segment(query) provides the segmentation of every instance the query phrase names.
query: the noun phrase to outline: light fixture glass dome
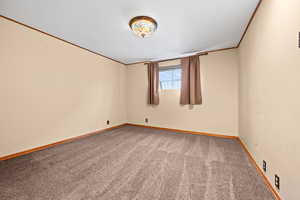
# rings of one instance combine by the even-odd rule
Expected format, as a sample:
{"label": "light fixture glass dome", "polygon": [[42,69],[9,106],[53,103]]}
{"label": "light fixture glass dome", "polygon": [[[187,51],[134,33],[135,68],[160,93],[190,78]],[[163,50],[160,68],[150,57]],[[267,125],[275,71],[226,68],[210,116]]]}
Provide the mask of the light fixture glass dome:
{"label": "light fixture glass dome", "polygon": [[147,16],[137,16],[130,20],[129,25],[133,32],[137,35],[142,38],[148,37],[153,34],[156,30],[157,29],[157,25],[156,21],[152,18]]}

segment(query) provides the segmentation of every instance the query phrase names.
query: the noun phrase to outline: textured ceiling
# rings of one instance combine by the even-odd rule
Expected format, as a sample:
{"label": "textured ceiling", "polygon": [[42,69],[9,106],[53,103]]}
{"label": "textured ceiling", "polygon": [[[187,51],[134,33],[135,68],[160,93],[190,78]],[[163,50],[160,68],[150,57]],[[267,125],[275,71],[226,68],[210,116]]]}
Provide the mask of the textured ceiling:
{"label": "textured ceiling", "polygon": [[[193,52],[207,51],[233,47],[237,46],[259,1],[260,0],[191,0],[187,1],[177,0],[111,0],[107,1],[103,0],[45,0],[41,1],[31,0],[0,0],[0,14],[7,17],[65,40],[82,47],[106,56],[126,64],[135,62],[165,59],[187,55]],[[130,30],[128,23],[131,18],[140,15],[145,15],[153,17],[158,23],[158,29],[152,37],[142,39],[133,34]]]}

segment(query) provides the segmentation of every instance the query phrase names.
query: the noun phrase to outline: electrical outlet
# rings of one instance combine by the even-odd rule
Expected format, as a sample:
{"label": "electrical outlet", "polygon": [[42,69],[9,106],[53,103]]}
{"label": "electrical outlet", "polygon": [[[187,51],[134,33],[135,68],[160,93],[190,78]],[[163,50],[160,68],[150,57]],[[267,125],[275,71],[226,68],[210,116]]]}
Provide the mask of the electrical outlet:
{"label": "electrical outlet", "polygon": [[145,118],[145,122],[148,123],[148,118]]}
{"label": "electrical outlet", "polygon": [[106,123],[108,126],[110,123],[110,121],[108,119]]}
{"label": "electrical outlet", "polygon": [[279,176],[275,174],[275,185],[278,190],[280,189],[280,180]]}
{"label": "electrical outlet", "polygon": [[263,160],[263,169],[265,173],[267,170],[267,164],[265,160]]}

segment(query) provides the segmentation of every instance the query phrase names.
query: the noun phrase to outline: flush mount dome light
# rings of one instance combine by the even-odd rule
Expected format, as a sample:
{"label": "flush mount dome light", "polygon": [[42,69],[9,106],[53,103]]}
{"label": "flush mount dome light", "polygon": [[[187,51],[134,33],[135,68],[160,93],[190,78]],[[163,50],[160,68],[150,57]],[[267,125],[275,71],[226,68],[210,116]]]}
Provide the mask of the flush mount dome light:
{"label": "flush mount dome light", "polygon": [[132,18],[129,23],[129,25],[133,32],[137,35],[142,38],[148,37],[153,34],[156,31],[157,27],[157,23],[153,18],[146,16],[139,16]]}

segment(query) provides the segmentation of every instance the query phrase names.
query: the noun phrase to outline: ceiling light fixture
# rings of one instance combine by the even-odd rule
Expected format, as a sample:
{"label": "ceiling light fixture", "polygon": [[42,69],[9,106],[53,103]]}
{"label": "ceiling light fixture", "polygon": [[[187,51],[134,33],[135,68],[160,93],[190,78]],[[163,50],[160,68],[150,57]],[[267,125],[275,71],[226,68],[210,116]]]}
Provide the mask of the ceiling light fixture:
{"label": "ceiling light fixture", "polygon": [[157,27],[157,23],[153,18],[146,16],[139,16],[132,18],[129,23],[129,25],[132,31],[137,35],[142,38],[148,37],[154,33],[156,31]]}

